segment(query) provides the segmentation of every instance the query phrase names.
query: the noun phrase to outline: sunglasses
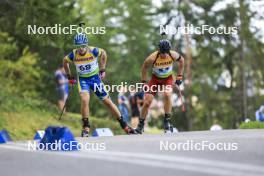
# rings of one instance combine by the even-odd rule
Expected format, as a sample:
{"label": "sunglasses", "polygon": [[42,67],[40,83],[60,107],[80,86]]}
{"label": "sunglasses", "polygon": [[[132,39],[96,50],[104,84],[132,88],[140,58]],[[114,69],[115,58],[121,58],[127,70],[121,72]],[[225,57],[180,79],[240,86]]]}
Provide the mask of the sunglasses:
{"label": "sunglasses", "polygon": [[86,45],[80,45],[76,46],[76,48],[77,50],[82,49],[84,49],[88,46]]}

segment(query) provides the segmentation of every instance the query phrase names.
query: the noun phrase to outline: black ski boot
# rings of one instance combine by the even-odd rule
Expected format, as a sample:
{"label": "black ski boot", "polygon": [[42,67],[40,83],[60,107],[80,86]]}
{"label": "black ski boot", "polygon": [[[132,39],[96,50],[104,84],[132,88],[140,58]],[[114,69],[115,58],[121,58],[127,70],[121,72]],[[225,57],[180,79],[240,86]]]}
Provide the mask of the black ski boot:
{"label": "black ski boot", "polygon": [[137,132],[124,121],[122,115],[119,120],[118,120],[122,129],[129,135],[132,134],[137,134]]}
{"label": "black ski boot", "polygon": [[89,129],[83,129],[81,133],[81,137],[89,137]]}
{"label": "black ski boot", "polygon": [[139,119],[139,123],[136,129],[135,129],[138,134],[142,134],[144,131],[144,123],[145,119]]}
{"label": "black ski boot", "polygon": [[82,118],[83,126],[83,128],[81,132],[81,137],[89,137],[89,134],[90,126],[88,118]]}
{"label": "black ski boot", "polygon": [[167,133],[173,133],[173,127],[170,122],[170,119],[171,115],[169,114],[165,114],[164,121],[164,132]]}

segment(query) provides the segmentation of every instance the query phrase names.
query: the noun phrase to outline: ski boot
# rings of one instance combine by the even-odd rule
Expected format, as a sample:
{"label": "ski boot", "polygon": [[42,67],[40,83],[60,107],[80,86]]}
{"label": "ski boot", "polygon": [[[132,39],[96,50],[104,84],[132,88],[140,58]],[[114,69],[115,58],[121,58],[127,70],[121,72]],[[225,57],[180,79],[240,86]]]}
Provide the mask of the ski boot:
{"label": "ski boot", "polygon": [[89,129],[83,129],[81,133],[81,137],[89,137]]}
{"label": "ski boot", "polygon": [[144,123],[145,119],[141,119],[140,118],[139,123],[136,129],[135,130],[138,134],[142,134],[144,131]]}
{"label": "ski boot", "polygon": [[137,132],[124,121],[122,115],[121,118],[118,120],[122,129],[126,132],[126,134],[130,135],[131,134],[137,134]]}
{"label": "ski boot", "polygon": [[83,129],[81,133],[81,137],[89,137],[89,132],[90,128],[89,119],[87,118],[82,118],[83,125]]}
{"label": "ski boot", "polygon": [[173,127],[170,122],[170,117],[171,115],[169,114],[165,114],[164,121],[164,133],[173,133],[174,130]]}

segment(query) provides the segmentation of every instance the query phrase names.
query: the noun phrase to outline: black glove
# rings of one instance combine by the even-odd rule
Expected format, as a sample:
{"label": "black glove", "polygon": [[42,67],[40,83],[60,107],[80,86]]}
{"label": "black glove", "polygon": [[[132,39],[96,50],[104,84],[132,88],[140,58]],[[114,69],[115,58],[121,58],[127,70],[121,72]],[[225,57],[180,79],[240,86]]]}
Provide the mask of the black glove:
{"label": "black glove", "polygon": [[182,82],[183,76],[181,75],[177,75],[176,79],[175,84],[179,86],[181,85],[183,81]]}

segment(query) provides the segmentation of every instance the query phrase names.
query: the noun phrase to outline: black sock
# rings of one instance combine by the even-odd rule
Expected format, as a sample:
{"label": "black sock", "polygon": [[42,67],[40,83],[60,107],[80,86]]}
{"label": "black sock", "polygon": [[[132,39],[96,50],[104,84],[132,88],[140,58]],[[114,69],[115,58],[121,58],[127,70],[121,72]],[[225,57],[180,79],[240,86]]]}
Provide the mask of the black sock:
{"label": "black sock", "polygon": [[86,127],[90,128],[89,119],[87,118],[82,118],[83,126],[83,128],[87,128]]}
{"label": "black sock", "polygon": [[143,118],[139,118],[139,122],[144,124],[145,119]]}
{"label": "black sock", "polygon": [[165,122],[165,120],[168,121],[170,120],[171,116],[171,114],[166,114],[165,112],[164,120]]}

